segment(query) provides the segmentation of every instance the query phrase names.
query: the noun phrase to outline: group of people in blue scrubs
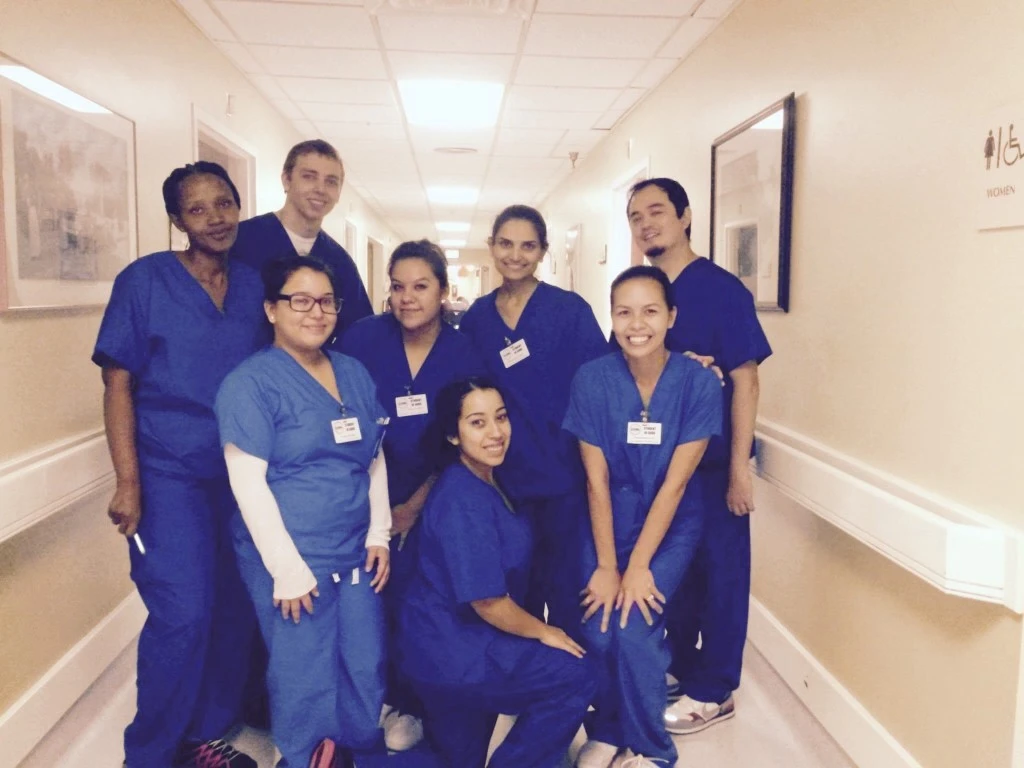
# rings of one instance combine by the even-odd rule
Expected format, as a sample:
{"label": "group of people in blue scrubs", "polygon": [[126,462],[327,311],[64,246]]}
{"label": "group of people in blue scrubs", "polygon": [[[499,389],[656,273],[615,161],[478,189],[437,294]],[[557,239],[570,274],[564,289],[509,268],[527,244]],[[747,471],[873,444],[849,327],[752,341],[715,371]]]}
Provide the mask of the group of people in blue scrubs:
{"label": "group of people in blue scrubs", "polygon": [[[751,367],[756,410],[756,365],[770,353],[755,317],[718,266],[687,256],[689,209],[660,183],[633,190],[629,215],[635,238],[655,266],[627,269],[611,287],[612,346],[603,336],[593,310],[579,296],[539,281],[535,273],[548,248],[546,223],[533,207],[512,205],[495,219],[489,243],[502,286],[473,303],[456,331],[443,319],[449,274],[443,251],[427,240],[402,243],[389,259],[390,312],[375,316],[351,258],[320,226],[339,198],[344,169],[331,145],[313,140],[293,147],[281,173],[287,201],[282,210],[239,223],[239,194],[221,166],[200,162],[175,170],[164,184],[165,210],[190,241],[187,250],[144,256],[117,277],[93,358],[103,369],[105,421],[118,482],[109,515],[129,541],[132,576],[150,613],[139,643],[137,715],[125,734],[125,765],[139,767],[255,768],[256,762],[223,739],[241,719],[245,698],[265,685],[279,768],[396,765],[457,768],[560,767],[582,723],[590,739],[576,759],[580,768],[643,768],[676,762],[671,733],[687,733],[729,716],[738,679],[738,585],[749,584],[749,476],[743,484],[754,426],[748,400]],[[498,714],[516,715],[515,725],[487,761]],[[666,712],[670,668],[685,690]],[[707,368],[712,359],[724,372],[724,382]]]}

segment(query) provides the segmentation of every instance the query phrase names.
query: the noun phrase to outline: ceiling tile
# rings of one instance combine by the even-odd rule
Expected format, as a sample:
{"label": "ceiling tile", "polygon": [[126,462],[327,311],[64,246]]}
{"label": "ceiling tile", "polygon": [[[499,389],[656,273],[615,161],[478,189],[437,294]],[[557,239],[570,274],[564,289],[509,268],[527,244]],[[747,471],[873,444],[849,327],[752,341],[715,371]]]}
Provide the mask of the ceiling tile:
{"label": "ceiling tile", "polygon": [[318,133],[315,127],[311,122],[304,120],[298,120],[292,122],[299,132],[299,133],[307,139],[318,137]]}
{"label": "ceiling tile", "polygon": [[475,53],[488,54],[517,53],[522,24],[518,20],[445,15],[423,15],[412,14],[382,16],[378,18],[385,49],[407,51],[434,51],[448,53]]}
{"label": "ceiling tile", "polygon": [[625,113],[625,110],[608,110],[599,120],[594,123],[593,128],[604,130],[610,130],[622,117]]}
{"label": "ceiling tile", "polygon": [[593,87],[620,88],[627,87],[646,64],[646,58],[627,59],[567,58],[552,56],[523,56],[518,65],[514,82],[523,85]]}
{"label": "ceiling tile", "polygon": [[394,75],[396,79],[426,79],[431,78],[499,82],[508,82],[515,59],[515,55],[500,55],[406,51],[388,51],[387,57]]}
{"label": "ceiling tile", "polygon": [[261,66],[251,55],[244,46],[238,43],[222,41],[218,43],[218,47],[245,73],[260,73],[263,71]]}
{"label": "ceiling tile", "polygon": [[485,154],[489,152],[494,140],[495,130],[491,128],[469,131],[453,131],[428,128],[420,126],[409,126],[409,133],[413,147],[417,153],[430,153],[440,147],[460,147],[476,149],[478,153]]}
{"label": "ceiling tile", "polygon": [[535,55],[570,56],[606,58],[646,58],[664,42],[674,30],[677,22],[671,19],[649,18],[638,18],[630,16],[593,16],[539,15],[531,22],[524,49],[524,54]]}
{"label": "ceiling tile", "polygon": [[215,41],[235,41],[235,36],[224,22],[211,8],[205,0],[177,0],[187,14],[208,37]]}
{"label": "ceiling tile", "polygon": [[356,7],[255,2],[251,0],[214,0],[215,7],[233,30],[241,42],[312,47],[377,49],[377,42],[369,17],[364,8]]}
{"label": "ceiling tile", "polygon": [[395,101],[389,82],[377,80],[360,80],[321,78],[280,77],[276,79],[280,86],[296,102],[314,102],[356,104],[394,105]]}
{"label": "ceiling tile", "polygon": [[284,92],[278,84],[276,79],[268,75],[251,74],[248,79],[256,86],[259,91],[269,99],[273,101],[290,101],[288,94]]}
{"label": "ceiling tile", "polygon": [[657,58],[650,61],[646,67],[637,75],[632,84],[635,86],[646,88],[652,88],[660,84],[662,80],[678,66],[680,62],[678,58]]}
{"label": "ceiling tile", "polygon": [[647,89],[633,87],[623,91],[611,106],[612,109],[629,110],[647,94]]}
{"label": "ceiling tile", "polygon": [[327,75],[362,79],[385,80],[389,77],[379,50],[360,50],[271,45],[248,45],[249,51],[268,73],[276,75],[313,77]]}
{"label": "ceiling tile", "polygon": [[271,104],[283,115],[290,120],[302,120],[306,119],[305,114],[289,99],[270,99]]}
{"label": "ceiling tile", "polygon": [[[417,154],[416,160],[425,184],[458,183],[466,182],[472,184],[478,184],[483,178],[489,159],[486,155],[447,155],[439,153]],[[450,177],[453,181],[445,182],[445,177]]]}
{"label": "ceiling tile", "polygon": [[571,151],[577,151],[585,154],[589,152],[608,136],[608,131],[602,130],[575,130],[573,131],[568,131],[565,136],[559,143],[556,148],[555,155],[561,155],[566,154]]}
{"label": "ceiling tile", "polygon": [[676,32],[658,52],[658,58],[669,57],[680,59],[686,56],[717,24],[717,20],[698,18],[690,18],[684,22]]}
{"label": "ceiling tile", "polygon": [[701,4],[694,16],[698,18],[712,18],[717,19],[724,18],[740,0],[704,0]]}
{"label": "ceiling tile", "polygon": [[312,121],[365,122],[384,124],[401,124],[401,115],[396,105],[352,105],[303,102],[297,104]]}
{"label": "ceiling tile", "polygon": [[496,181],[506,181],[510,179],[535,179],[539,181],[547,178],[564,166],[568,166],[569,162],[568,158],[523,158],[493,157],[488,170],[488,184],[492,184]]}
{"label": "ceiling tile", "polygon": [[518,111],[506,110],[502,125],[512,128],[552,128],[575,129],[588,129],[594,127],[594,123],[601,117],[601,112],[565,112],[543,111]]}
{"label": "ceiling tile", "polygon": [[498,156],[529,157],[546,157],[550,156],[555,145],[566,135],[564,130],[538,129],[522,129],[502,128],[499,133],[497,142],[494,148],[494,154]]}
{"label": "ceiling tile", "polygon": [[367,122],[343,122],[319,120],[315,123],[325,138],[341,140],[348,139],[377,139],[402,141],[405,137],[405,128],[399,124],[390,124],[384,125]]}
{"label": "ceiling tile", "polygon": [[645,0],[641,2],[634,0],[587,0],[585,5],[578,0],[538,0],[535,11],[538,14],[577,14],[596,15],[681,17],[690,15],[695,7],[700,4],[700,0]]}
{"label": "ceiling tile", "polygon": [[612,107],[619,93],[619,89],[605,88],[583,88],[532,86],[516,85],[510,89],[506,103],[507,109],[516,110],[583,111],[604,111]]}

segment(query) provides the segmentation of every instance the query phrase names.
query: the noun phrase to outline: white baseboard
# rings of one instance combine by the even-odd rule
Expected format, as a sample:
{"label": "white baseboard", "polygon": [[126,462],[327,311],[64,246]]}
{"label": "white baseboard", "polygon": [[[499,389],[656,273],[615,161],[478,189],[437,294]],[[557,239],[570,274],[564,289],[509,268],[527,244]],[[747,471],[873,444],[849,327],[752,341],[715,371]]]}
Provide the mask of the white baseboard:
{"label": "white baseboard", "polygon": [[761,478],[811,511],[943,592],[971,599],[1002,604],[1019,614],[1024,612],[1024,536],[1021,532],[967,507],[916,486],[774,423],[759,419],[757,427],[758,449],[757,471]]}
{"label": "white baseboard", "polygon": [[830,735],[858,766],[865,768],[921,768],[920,764],[857,700],[759,601],[751,597],[748,637],[750,642],[775,670]]}
{"label": "white baseboard", "polygon": [[137,592],[133,592],[63,657],[5,712],[0,715],[0,768],[15,768],[47,735],[87,691],[108,669],[140,632],[147,613]]}

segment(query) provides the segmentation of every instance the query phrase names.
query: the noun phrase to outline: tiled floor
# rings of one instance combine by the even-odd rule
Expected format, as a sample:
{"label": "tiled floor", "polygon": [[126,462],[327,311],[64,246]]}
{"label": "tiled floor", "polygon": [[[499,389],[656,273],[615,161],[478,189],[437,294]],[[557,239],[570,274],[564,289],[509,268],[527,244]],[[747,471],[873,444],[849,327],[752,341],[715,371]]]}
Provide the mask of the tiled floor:
{"label": "tiled floor", "polygon": [[[852,763],[759,654],[748,646],[742,689],[736,694],[737,716],[698,734],[676,739],[680,755],[679,768],[690,766],[725,768],[854,768]],[[132,715],[134,686],[128,685],[90,698],[103,704],[99,712],[72,711],[70,720],[59,725],[57,729],[74,730],[70,738],[54,740],[38,749],[19,768],[116,768],[122,764],[121,731]],[[274,768],[274,750],[267,733],[245,728],[234,742],[258,760],[260,768]],[[130,664],[134,658],[134,649],[129,649],[119,663]],[[504,718],[495,734],[496,742],[510,723]],[[582,733],[573,747],[572,755],[582,743]],[[66,747],[52,746],[62,740]]]}

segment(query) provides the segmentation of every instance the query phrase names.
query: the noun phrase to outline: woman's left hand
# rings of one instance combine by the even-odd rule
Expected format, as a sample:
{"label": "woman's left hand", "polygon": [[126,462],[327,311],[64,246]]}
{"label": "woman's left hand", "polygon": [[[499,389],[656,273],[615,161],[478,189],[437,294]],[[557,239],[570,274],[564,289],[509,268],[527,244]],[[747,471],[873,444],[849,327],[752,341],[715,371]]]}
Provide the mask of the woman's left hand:
{"label": "woman's left hand", "polygon": [[725,379],[724,374],[721,368],[714,364],[715,358],[712,356],[699,355],[691,351],[686,351],[683,354],[701,364],[704,368],[709,369],[716,374],[719,379],[721,386],[725,387]]}
{"label": "woman's left hand", "polygon": [[374,587],[376,593],[380,593],[388,581],[390,573],[390,565],[389,548],[380,546],[369,546],[367,549],[367,556],[365,570],[368,574],[376,569],[376,572],[371,582],[371,587]]}
{"label": "woman's left hand", "polygon": [[649,568],[630,565],[622,576],[621,584],[615,608],[621,610],[620,628],[625,630],[631,608],[635,604],[646,622],[649,626],[653,624],[652,610],[659,614],[663,613],[666,600],[665,596],[659,591],[655,583],[652,572]]}

